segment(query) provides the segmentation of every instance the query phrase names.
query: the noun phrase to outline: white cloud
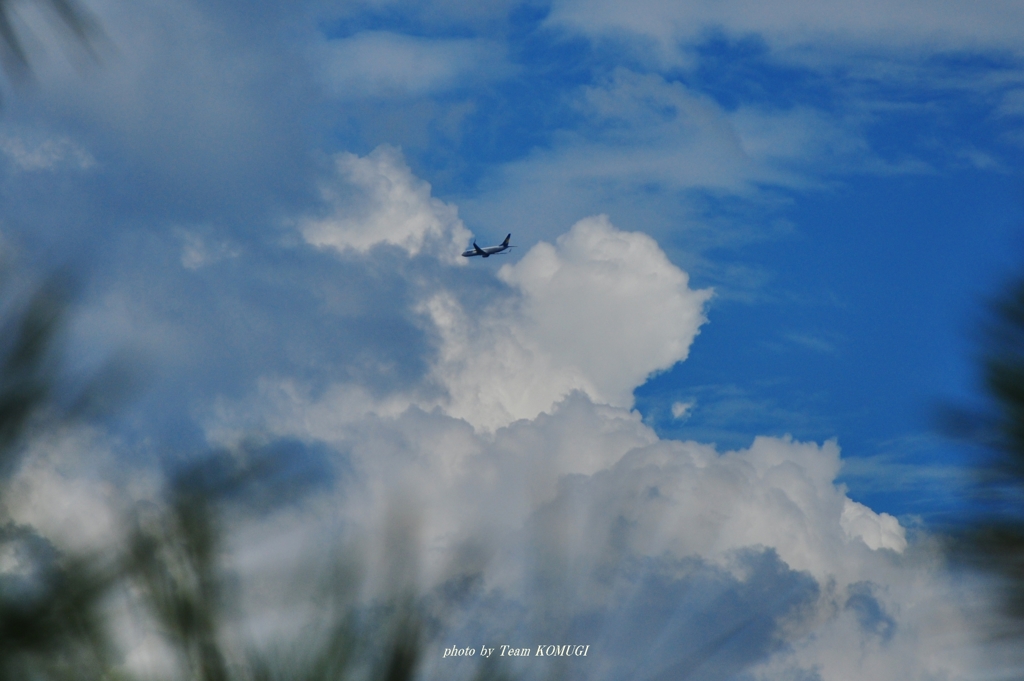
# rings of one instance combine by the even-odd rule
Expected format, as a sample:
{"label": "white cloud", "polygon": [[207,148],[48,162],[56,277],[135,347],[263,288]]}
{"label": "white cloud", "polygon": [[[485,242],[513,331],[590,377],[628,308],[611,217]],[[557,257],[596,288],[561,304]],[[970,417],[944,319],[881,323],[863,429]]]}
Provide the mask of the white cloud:
{"label": "white cloud", "polygon": [[553,245],[541,243],[533,247],[519,263],[502,267],[498,277],[523,293],[524,325],[532,327],[529,333],[561,363],[578,365],[596,383],[596,399],[617,406],[631,406],[631,390],[641,384],[650,373],[685,359],[700,326],[706,321],[702,308],[711,295],[711,290],[691,291],[687,274],[672,264],[653,239],[642,233],[617,231],[605,215],[580,221]]}
{"label": "white cloud", "polygon": [[96,161],[88,151],[70,139],[65,137],[50,139],[37,143],[27,143],[24,139],[14,136],[0,135],[0,151],[5,155],[20,169],[26,171],[52,171],[64,168],[79,170],[87,170],[96,165]]}
{"label": "white cloud", "polygon": [[712,291],[689,289],[687,274],[673,265],[650,236],[616,230],[604,215],[579,221],[553,245],[545,242],[534,245],[518,263],[503,266],[497,275],[517,294],[479,310],[465,308],[449,293],[434,294],[423,306],[443,339],[433,374],[452,397],[445,409],[477,426],[492,429],[520,418],[533,418],[576,389],[598,402],[626,408],[633,406],[632,391],[653,372],[666,369],[687,357],[689,348],[705,319],[703,309]]}
{"label": "white cloud", "polygon": [[344,152],[335,158],[336,177],[321,184],[321,193],[330,213],[324,217],[303,219],[298,226],[308,243],[321,247],[330,247],[342,251],[352,249],[364,253],[377,244],[388,244],[400,247],[413,257],[428,246],[442,260],[452,263],[461,263],[460,253],[471,236],[459,218],[455,207],[431,196],[431,189],[428,183],[414,176],[397,149],[385,145],[377,148],[365,158]]}
{"label": "white cloud", "polygon": [[[491,434],[475,432],[459,420],[414,409],[381,418],[351,402],[347,417],[337,410],[300,410],[277,424],[283,434],[325,437],[342,451],[360,484],[316,503],[311,509],[251,527],[246,536],[259,536],[263,553],[278,555],[285,542],[291,556],[316,544],[315,532],[336,532],[335,523],[378,544],[381,524],[398,495],[416,511],[422,589],[480,567],[455,561],[462,545],[472,540],[485,557],[480,594],[445,618],[448,634],[464,625],[483,639],[514,630],[532,640],[548,625],[531,619],[542,611],[564,622],[587,621],[586,633],[602,646],[604,671],[587,675],[595,679],[622,678],[623,671],[643,662],[657,667],[678,664],[694,641],[673,637],[679,627],[729,632],[725,603],[738,603],[746,616],[762,623],[763,632],[726,634],[761,652],[750,653],[756,679],[782,679],[817,668],[823,681],[865,679],[969,678],[977,661],[969,628],[977,624],[965,607],[976,594],[968,582],[950,580],[935,549],[925,542],[909,545],[897,520],[850,500],[835,479],[841,461],[835,441],[821,445],[760,437],[748,449],[724,453],[695,442],[662,441],[627,410],[596,405],[578,392],[535,419],[523,419]],[[702,611],[690,603],[704,573],[713,575],[720,598]],[[653,634],[628,651],[615,650],[617,633],[655,622]],[[266,564],[252,560],[243,574],[260,575]],[[676,602],[665,602],[659,588],[679,589]],[[427,659],[434,675],[444,676],[446,669]],[[549,599],[556,604],[548,611],[534,604]],[[765,597],[749,590],[761,583]],[[659,648],[659,637],[673,644]]]}
{"label": "white cloud", "polygon": [[[5,510],[17,522],[29,525],[64,549],[76,552],[91,552],[104,550],[116,544],[123,532],[120,513],[124,508],[124,491],[110,480],[95,476],[98,468],[109,468],[114,458],[112,443],[100,429],[82,427],[56,428],[35,441],[23,452],[24,458],[15,475],[4,482],[3,497]],[[134,480],[130,486],[132,492],[140,492]]]}
{"label": "white cloud", "polygon": [[469,86],[483,81],[508,75],[513,70],[504,57],[504,44],[490,40],[465,38],[431,39],[379,31],[366,31],[344,39],[327,41],[315,53],[315,59],[319,62],[323,79],[329,92],[338,98],[353,99],[369,96],[376,97],[420,95]]}
{"label": "white cloud", "polygon": [[900,552],[904,551],[907,546],[905,531],[894,516],[884,513],[878,514],[862,504],[846,499],[840,521],[843,531],[851,538],[859,538],[872,549],[886,548]]}
{"label": "white cloud", "polygon": [[834,50],[849,47],[932,49],[995,49],[1019,51],[1024,32],[1024,8],[1012,0],[978,3],[967,0],[900,0],[893,2],[877,0],[854,4],[831,0],[796,0],[768,5],[747,0],[732,0],[716,3],[679,3],[666,0],[645,0],[638,4],[623,5],[612,0],[555,0],[547,22],[552,25],[568,26],[593,35],[642,35],[655,40],[661,47],[663,57],[678,58],[675,47],[678,41],[686,43],[701,39],[709,30],[722,29],[735,35],[757,34],[765,37],[771,45],[788,48],[809,47],[819,50]]}
{"label": "white cloud", "polygon": [[671,407],[672,418],[685,420],[685,419],[689,418],[696,403],[695,401],[691,401],[687,402],[674,402]]}
{"label": "white cloud", "polygon": [[[366,420],[395,418],[414,405],[427,410],[439,408],[451,416],[466,419],[475,429],[491,432],[518,419],[533,419],[578,391],[575,399],[629,409],[633,402],[632,390],[653,373],[684,359],[705,318],[703,309],[712,291],[690,289],[687,274],[672,264],[650,236],[617,230],[603,215],[582,220],[553,244],[539,243],[529,250],[519,262],[500,268],[498,294],[476,305],[461,279],[449,279],[444,287],[427,276],[416,280],[420,311],[430,323],[439,343],[428,376],[447,393],[445,397],[416,384],[382,397],[355,383],[338,383],[316,391],[288,375],[266,376],[258,381],[258,395],[240,403],[221,399],[206,421],[208,437],[217,444],[228,444],[253,428],[329,442],[341,442]],[[429,198],[428,188],[402,167],[398,181],[384,183],[372,162],[383,163],[388,170],[395,170],[395,152],[384,149],[365,159],[345,157],[356,169],[371,169],[370,209],[345,224],[356,234],[367,234],[379,244],[387,229],[367,229],[363,223],[403,224],[403,219],[385,221],[376,210],[380,204],[391,208],[392,215],[414,205],[414,215],[452,209]],[[632,424],[628,427],[650,434],[640,423],[638,414],[596,406],[601,418],[594,420],[586,455],[557,463],[558,457],[547,461],[556,475],[593,472],[613,462],[615,456],[596,453],[616,442],[605,422]],[[445,464],[458,468],[461,457],[446,449]],[[566,437],[582,443],[583,427],[566,432]],[[378,184],[403,191],[378,196]],[[562,422],[575,412],[562,405]],[[438,223],[420,219],[417,225]],[[419,192],[405,191],[412,184]]]}
{"label": "white cloud", "polygon": [[182,241],[181,263],[184,268],[194,270],[227,258],[237,258],[241,252],[226,241],[211,244],[200,234],[193,231],[182,229],[177,232]]}
{"label": "white cloud", "polygon": [[[970,678],[978,663],[970,632],[979,623],[964,606],[979,595],[967,581],[950,579],[932,545],[908,545],[898,522],[850,500],[834,479],[840,467],[839,447],[760,437],[747,449],[723,453],[706,444],[660,440],[633,412],[595,404],[577,392],[546,413],[485,435],[442,413],[412,409],[383,416],[367,413],[364,396],[353,394],[324,410],[302,398],[272,426],[275,433],[332,445],[349,482],[268,515],[233,515],[227,518],[228,559],[237,591],[247,596],[241,631],[264,642],[286,642],[323,614],[292,588],[295,573],[319,575],[317,561],[338,560],[331,548],[356,539],[368,574],[368,593],[386,592],[389,569],[385,535],[399,497],[412,525],[410,541],[421,550],[413,579],[420,589],[431,591],[448,579],[480,579],[467,601],[445,602],[437,620],[444,640],[467,631],[492,646],[511,631],[533,646],[549,631],[574,631],[601,651],[601,665],[585,674],[595,680],[616,679],[640,665],[669,669],[703,646],[697,632],[748,650],[701,662],[703,674],[735,664],[759,679],[786,679],[816,670],[821,681]],[[117,539],[116,508],[131,498],[154,498],[152,486],[125,490],[89,476],[83,452],[101,451],[108,445],[88,432],[53,442],[57,447],[36,447],[4,498],[18,520],[32,523],[62,547],[97,548]],[[156,639],[126,632],[119,638],[132,664],[151,665]],[[452,678],[429,645],[424,659],[426,678]],[[467,541],[477,548],[479,559],[466,558]],[[232,631],[230,643],[248,640]]]}

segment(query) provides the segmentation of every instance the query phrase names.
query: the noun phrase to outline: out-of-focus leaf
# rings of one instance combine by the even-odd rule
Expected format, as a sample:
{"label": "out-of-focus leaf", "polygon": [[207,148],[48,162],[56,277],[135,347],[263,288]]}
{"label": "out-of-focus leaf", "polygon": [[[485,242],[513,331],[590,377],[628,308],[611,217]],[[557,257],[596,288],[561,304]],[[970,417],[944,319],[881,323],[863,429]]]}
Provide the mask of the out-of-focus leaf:
{"label": "out-of-focus leaf", "polygon": [[112,666],[113,650],[103,625],[100,605],[116,578],[116,571],[100,565],[98,561],[61,556],[49,543],[28,527],[9,523],[0,529],[0,542],[5,550],[17,556],[19,569],[16,574],[4,574],[0,579],[0,678],[98,678]]}
{"label": "out-of-focus leaf", "polygon": [[941,418],[947,432],[974,445],[977,457],[973,490],[975,505],[963,524],[952,531],[951,546],[953,558],[1000,577],[1004,588],[1003,609],[1011,617],[1010,632],[1021,632],[1024,625],[1024,279],[1013,284],[990,308],[991,312],[983,330],[984,347],[980,363],[983,383],[989,402],[988,407],[980,410],[948,409]]}
{"label": "out-of-focus leaf", "polygon": [[43,285],[32,297],[23,311],[0,325],[0,337],[5,341],[2,347],[3,355],[0,359],[0,472],[7,473],[16,464],[14,445],[25,431],[33,415],[49,404],[55,377],[55,368],[51,356],[54,344],[65,319],[69,294],[66,278],[54,277]]}
{"label": "out-of-focus leaf", "polygon": [[[88,11],[80,4],[74,0],[27,0],[33,2],[51,16],[56,27],[70,36],[72,42],[81,47],[92,55],[95,42],[103,36],[99,25]],[[0,60],[6,73],[14,81],[24,81],[30,74],[30,65],[27,53],[17,29],[16,9],[19,4],[25,4],[25,0],[0,0]]]}
{"label": "out-of-focus leaf", "polygon": [[[233,449],[214,452],[181,464],[170,474],[163,499],[138,508],[126,545],[114,555],[66,556],[31,528],[0,519],[0,549],[18,568],[0,570],[0,680],[129,679],[111,639],[110,596],[117,593],[156,625],[156,636],[178,655],[180,677],[205,681],[408,681],[416,679],[427,638],[426,599],[416,597],[415,515],[409,510],[392,518],[387,537],[387,582],[392,589],[369,603],[360,600],[359,556],[340,551],[319,600],[323,618],[274,650],[240,651],[225,648],[225,628],[232,610],[222,562],[222,518],[257,519],[334,480],[329,454],[296,442],[252,436]],[[0,464],[9,475],[33,436],[97,411],[84,405],[108,404],[109,381],[90,381],[84,387],[71,387],[60,371],[61,330],[67,320],[71,286],[66,275],[55,275],[21,305],[9,304],[7,319],[0,324]],[[501,678],[493,662],[481,666],[479,678]],[[460,590],[472,588],[473,579]]]}

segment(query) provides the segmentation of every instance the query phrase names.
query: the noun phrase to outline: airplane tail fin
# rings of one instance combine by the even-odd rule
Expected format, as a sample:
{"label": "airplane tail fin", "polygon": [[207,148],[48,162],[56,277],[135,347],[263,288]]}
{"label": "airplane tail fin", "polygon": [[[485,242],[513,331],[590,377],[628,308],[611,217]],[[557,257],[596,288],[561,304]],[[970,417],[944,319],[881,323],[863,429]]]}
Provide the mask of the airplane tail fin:
{"label": "airplane tail fin", "polygon": [[511,235],[510,232],[506,237],[502,244],[504,247],[508,247]]}

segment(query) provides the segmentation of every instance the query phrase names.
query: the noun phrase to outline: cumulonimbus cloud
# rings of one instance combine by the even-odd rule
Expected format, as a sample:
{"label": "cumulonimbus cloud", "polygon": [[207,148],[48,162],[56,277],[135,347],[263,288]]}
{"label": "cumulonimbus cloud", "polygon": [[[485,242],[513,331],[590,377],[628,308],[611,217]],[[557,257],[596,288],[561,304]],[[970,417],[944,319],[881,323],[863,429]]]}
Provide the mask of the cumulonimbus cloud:
{"label": "cumulonimbus cloud", "polygon": [[[593,681],[697,670],[691,678],[796,678],[897,680],[924,679],[937,670],[959,679],[970,669],[970,655],[942,643],[967,641],[970,624],[961,607],[968,594],[950,581],[930,547],[909,540],[898,520],[853,501],[835,480],[841,465],[839,446],[761,436],[745,449],[722,453],[712,444],[663,440],[632,409],[632,391],[651,374],[686,358],[705,320],[710,290],[695,289],[650,236],[619,230],[604,216],[585,218],[552,243],[541,242],[495,272],[448,266],[461,250],[455,209],[430,195],[429,185],[414,177],[393,149],[364,158],[344,156],[340,182],[353,200],[329,204],[337,220],[324,222],[319,246],[344,252],[347,267],[381,246],[419,259],[406,296],[379,304],[413,306],[429,331],[405,341],[408,351],[428,357],[426,375],[385,396],[351,377],[316,390],[305,384],[295,368],[256,378],[252,396],[206,411],[209,441],[230,446],[257,429],[268,441],[290,441],[294,458],[307,449],[329,460],[343,483],[318,487],[312,496],[273,515],[238,519],[228,552],[251,605],[248,613],[269,640],[287,636],[310,612],[307,600],[285,599],[278,584],[343,537],[362,536],[372,555],[397,497],[414,512],[421,555],[416,586],[442,600],[446,583],[474,585],[465,600],[446,604],[438,625],[450,642],[469,645],[521,642],[535,646],[549,634],[573,634],[601,651],[594,666],[574,672]],[[36,451],[15,481],[14,516],[55,536],[71,533],[54,500],[73,494],[76,506],[99,516],[118,490],[56,476],[47,453]],[[424,663],[424,678],[458,678],[430,649]],[[467,287],[492,275],[497,296],[478,306]],[[328,277],[335,262],[303,246],[293,257],[316,259]],[[480,559],[463,560],[467,545],[478,548]],[[494,266],[493,258],[472,260],[471,268]],[[384,559],[370,573],[388,574]],[[227,295],[215,286],[203,295]]]}
{"label": "cumulonimbus cloud", "polygon": [[[602,667],[580,675],[590,679],[620,678],[638,665],[658,668],[687,663],[688,656],[707,656],[702,671],[756,669],[758,679],[785,679],[823,669],[822,679],[863,678],[927,678],[928,670],[945,669],[955,679],[969,669],[970,651],[943,648],[942,640],[963,640],[969,621],[960,607],[966,592],[955,587],[926,549],[910,545],[898,521],[851,501],[835,480],[841,461],[837,443],[800,443],[788,438],[759,438],[747,449],[722,453],[710,444],[661,440],[630,411],[596,404],[578,391],[534,419],[523,419],[490,433],[475,431],[463,420],[414,408],[391,416],[362,418],[339,425],[329,436],[362,482],[329,502],[348,527],[377,533],[373,518],[384,517],[397,491],[416,509],[419,545],[428,548],[420,565],[423,588],[432,589],[441,583],[479,580],[477,590],[446,619],[447,638],[474,635],[484,641],[520,637],[533,642],[546,625],[534,619],[543,613],[602,648]],[[312,531],[305,516],[298,515],[278,530],[285,542]],[[717,656],[704,650],[716,636],[747,650]],[[453,560],[469,541],[487,557],[482,565]],[[434,676],[456,673],[436,660],[426,661]],[[292,434],[301,436],[305,425],[295,419]],[[649,637],[630,637],[636,627],[648,632]],[[845,677],[850,664],[861,665],[861,671]],[[857,523],[850,523],[850,508],[858,509]]]}
{"label": "cumulonimbus cloud", "polygon": [[511,289],[509,298],[481,310],[465,310],[449,292],[432,295],[422,306],[442,338],[433,376],[447,389],[451,399],[445,410],[480,427],[492,429],[521,418],[534,418],[576,389],[596,402],[629,409],[633,403],[632,391],[654,372],[666,369],[684,359],[705,318],[704,307],[713,292],[690,289],[688,275],[671,263],[653,239],[643,233],[618,231],[604,215],[581,220],[553,244],[542,242],[533,246],[519,262],[503,266],[497,275]]}

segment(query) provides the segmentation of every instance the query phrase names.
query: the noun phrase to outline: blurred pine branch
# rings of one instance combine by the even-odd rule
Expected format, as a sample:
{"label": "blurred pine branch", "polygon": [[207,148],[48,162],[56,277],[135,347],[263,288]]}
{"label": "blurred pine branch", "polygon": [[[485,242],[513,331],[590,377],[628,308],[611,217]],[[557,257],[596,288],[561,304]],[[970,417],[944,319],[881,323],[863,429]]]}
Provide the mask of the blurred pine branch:
{"label": "blurred pine branch", "polygon": [[[170,474],[163,499],[136,512],[125,550],[90,556],[65,555],[32,528],[0,517],[0,557],[11,558],[0,562],[0,680],[130,679],[111,634],[112,619],[118,616],[114,595],[127,596],[155,625],[161,643],[174,653],[180,677],[200,681],[334,681],[344,679],[375,681],[409,681],[416,676],[424,645],[424,621],[413,594],[401,588],[370,610],[357,602],[358,571],[338,566],[322,603],[329,618],[321,636],[300,636],[287,649],[227,651],[224,642],[225,611],[229,609],[221,563],[223,539],[219,525],[226,504],[235,503],[244,509],[245,494],[262,494],[274,478],[279,463],[251,452],[241,461],[227,452],[212,452]],[[34,432],[55,428],[81,415],[80,410],[59,406],[101,400],[66,397],[59,373],[60,332],[68,315],[70,290],[66,278],[56,277],[40,286],[24,306],[10,305],[0,351],[0,455],[5,478],[15,473]],[[96,382],[82,392],[103,391],[110,383]]]}
{"label": "blurred pine branch", "polygon": [[1002,606],[1009,619],[1008,628],[999,635],[1018,636],[1024,634],[1024,278],[1007,287],[1006,291],[989,306],[989,315],[983,326],[983,350],[979,364],[988,406],[981,409],[954,408],[945,410],[941,419],[948,433],[975,446],[977,453],[972,489],[974,506],[961,525],[953,530],[952,551],[955,559],[996,576],[1002,585]]}
{"label": "blurred pine branch", "polygon": [[48,17],[52,26],[65,36],[65,46],[82,48],[90,57],[96,58],[96,47],[105,37],[100,25],[86,8],[76,0],[0,0],[0,64],[9,81],[15,84],[21,84],[31,79],[32,66],[22,33],[26,30],[23,26],[19,29],[18,5],[34,5]]}

